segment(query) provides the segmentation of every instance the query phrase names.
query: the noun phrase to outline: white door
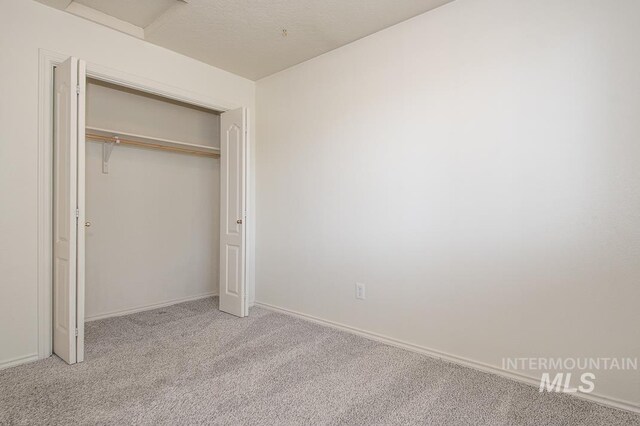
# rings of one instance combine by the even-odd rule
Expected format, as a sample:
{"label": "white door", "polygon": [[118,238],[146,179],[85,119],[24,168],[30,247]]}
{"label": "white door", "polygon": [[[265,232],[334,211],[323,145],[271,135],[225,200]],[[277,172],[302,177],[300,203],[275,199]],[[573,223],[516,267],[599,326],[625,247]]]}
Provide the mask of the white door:
{"label": "white door", "polygon": [[220,220],[221,224],[220,239],[220,310],[241,317],[245,316],[245,239],[246,219],[245,208],[246,184],[245,180],[246,158],[246,112],[244,107],[221,114],[221,145],[220,150],[221,168],[221,209]]}
{"label": "white door", "polygon": [[78,341],[83,331],[83,301],[78,302],[83,293],[84,263],[84,229],[79,230],[78,225],[84,206],[84,100],[79,98],[84,97],[84,63],[72,57],[56,68],[54,75],[54,166],[53,190],[54,194],[53,221],[54,260],[53,265],[53,352],[70,365],[83,360],[83,340]]}

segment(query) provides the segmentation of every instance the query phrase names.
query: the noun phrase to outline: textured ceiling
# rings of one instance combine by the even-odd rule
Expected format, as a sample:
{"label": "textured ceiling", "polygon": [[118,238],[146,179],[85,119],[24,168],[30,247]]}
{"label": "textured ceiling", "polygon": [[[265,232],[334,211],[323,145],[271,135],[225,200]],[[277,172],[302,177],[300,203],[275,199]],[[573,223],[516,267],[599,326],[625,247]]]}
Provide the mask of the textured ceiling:
{"label": "textured ceiling", "polygon": [[[77,2],[144,29],[144,39],[148,41],[242,76],[255,80],[269,75],[447,3],[454,0],[197,0],[77,0]],[[64,10],[72,1],[58,0],[36,0]],[[282,36],[285,29],[288,36]]]}

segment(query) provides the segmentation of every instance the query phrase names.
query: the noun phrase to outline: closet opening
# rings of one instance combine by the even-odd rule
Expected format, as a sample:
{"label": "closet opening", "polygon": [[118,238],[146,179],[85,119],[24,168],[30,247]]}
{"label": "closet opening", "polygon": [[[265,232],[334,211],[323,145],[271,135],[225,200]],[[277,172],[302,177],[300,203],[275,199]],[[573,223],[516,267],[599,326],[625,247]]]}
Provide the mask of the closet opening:
{"label": "closet opening", "polygon": [[84,323],[219,295],[219,309],[240,317],[248,314],[245,285],[246,161],[246,113],[243,108],[220,111],[86,75],[84,61],[70,58],[55,68],[53,78],[53,180],[52,233],[52,346],[53,352],[70,364],[84,360]]}
{"label": "closet opening", "polygon": [[216,112],[88,78],[86,88],[85,208],[85,322],[140,311],[173,303],[218,295],[219,273],[220,187],[220,114]]}

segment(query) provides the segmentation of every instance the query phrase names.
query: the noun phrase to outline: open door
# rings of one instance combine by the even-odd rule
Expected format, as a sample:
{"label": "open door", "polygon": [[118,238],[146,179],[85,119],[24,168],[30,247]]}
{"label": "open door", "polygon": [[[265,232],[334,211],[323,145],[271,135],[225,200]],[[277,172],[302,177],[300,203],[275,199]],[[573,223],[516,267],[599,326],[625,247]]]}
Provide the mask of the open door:
{"label": "open door", "polygon": [[84,309],[84,228],[78,226],[84,214],[84,105],[85,63],[72,57],[56,68],[54,75],[54,114],[53,221],[53,352],[69,364],[82,361],[84,357],[83,337]]}
{"label": "open door", "polygon": [[244,108],[221,113],[221,142],[220,153],[221,165],[220,169],[221,177],[221,211],[220,220],[221,224],[220,239],[220,310],[241,317],[245,316],[246,303],[245,298],[245,233],[246,217],[245,208],[246,184],[245,179],[246,157],[246,112]]}

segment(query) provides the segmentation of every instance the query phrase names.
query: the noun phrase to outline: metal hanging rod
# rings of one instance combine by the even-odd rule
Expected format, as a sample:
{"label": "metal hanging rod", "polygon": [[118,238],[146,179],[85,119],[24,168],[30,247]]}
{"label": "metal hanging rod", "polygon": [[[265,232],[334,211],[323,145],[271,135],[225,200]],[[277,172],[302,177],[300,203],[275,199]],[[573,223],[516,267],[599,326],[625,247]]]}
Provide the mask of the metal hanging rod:
{"label": "metal hanging rod", "polygon": [[119,144],[138,146],[146,148],[163,150],[207,157],[218,158],[220,154],[213,151],[204,151],[175,146],[164,145],[157,143],[137,141],[124,138],[117,136],[106,136],[90,133],[86,133],[85,136],[88,139]]}
{"label": "metal hanging rod", "polygon": [[112,130],[90,127],[85,128],[85,138],[88,140],[94,140],[103,143],[102,149],[103,163],[103,173],[108,174],[109,170],[109,162],[114,146],[122,144],[136,146],[144,148],[175,152],[192,155],[215,158],[221,157],[219,149],[209,146],[192,144],[188,143],[133,134],[117,132]]}

